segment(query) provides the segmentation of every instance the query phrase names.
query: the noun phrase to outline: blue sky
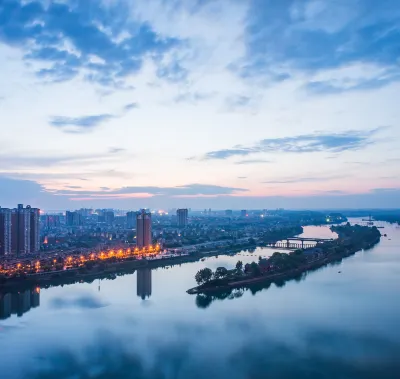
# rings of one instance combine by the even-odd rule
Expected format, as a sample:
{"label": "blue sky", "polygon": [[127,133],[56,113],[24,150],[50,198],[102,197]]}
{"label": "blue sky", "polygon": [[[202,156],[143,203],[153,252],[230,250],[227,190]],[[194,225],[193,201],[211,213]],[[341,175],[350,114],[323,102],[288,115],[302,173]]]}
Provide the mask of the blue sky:
{"label": "blue sky", "polygon": [[400,92],[400,10],[397,0],[249,0],[58,0],[1,0],[0,8],[0,206],[13,206],[20,201],[46,209],[61,209],[85,206],[132,209],[141,207],[242,208],[399,207],[400,195],[400,138],[398,97]]}

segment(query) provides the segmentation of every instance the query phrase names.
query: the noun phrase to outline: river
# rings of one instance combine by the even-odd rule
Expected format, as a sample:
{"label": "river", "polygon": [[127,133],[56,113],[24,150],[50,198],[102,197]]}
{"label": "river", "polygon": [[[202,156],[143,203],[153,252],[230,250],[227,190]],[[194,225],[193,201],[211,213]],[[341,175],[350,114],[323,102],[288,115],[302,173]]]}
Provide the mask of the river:
{"label": "river", "polygon": [[[204,304],[197,302],[195,296],[187,295],[186,290],[195,285],[194,275],[202,267],[234,266],[238,259],[246,263],[271,254],[276,250],[258,248],[253,253],[243,252],[234,256],[210,257],[202,261],[162,269],[146,270],[108,280],[96,281],[46,289],[33,289],[24,293],[3,296],[1,310],[4,319],[0,321],[0,365],[3,379],[104,379],[109,378],[168,379],[207,378],[254,379],[263,378],[296,379],[315,378],[372,379],[398,379],[400,370],[400,302],[398,298],[400,287],[400,229],[386,223],[381,232],[389,235],[371,250],[361,251],[337,264],[328,266],[291,281],[256,291],[250,290]],[[304,237],[331,238],[332,234],[328,227],[312,227],[305,227]]]}

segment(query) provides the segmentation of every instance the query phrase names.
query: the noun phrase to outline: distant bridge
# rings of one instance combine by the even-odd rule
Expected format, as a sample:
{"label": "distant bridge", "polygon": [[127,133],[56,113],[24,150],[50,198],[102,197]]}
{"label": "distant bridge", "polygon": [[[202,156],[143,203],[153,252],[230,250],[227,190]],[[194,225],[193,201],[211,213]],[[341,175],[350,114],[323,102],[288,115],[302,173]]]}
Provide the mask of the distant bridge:
{"label": "distant bridge", "polygon": [[324,242],[329,242],[334,241],[334,239],[314,238],[292,237],[290,237],[285,239],[268,243],[266,245],[270,247],[276,247],[290,249],[296,248],[297,249],[313,248],[314,247],[319,243]]}

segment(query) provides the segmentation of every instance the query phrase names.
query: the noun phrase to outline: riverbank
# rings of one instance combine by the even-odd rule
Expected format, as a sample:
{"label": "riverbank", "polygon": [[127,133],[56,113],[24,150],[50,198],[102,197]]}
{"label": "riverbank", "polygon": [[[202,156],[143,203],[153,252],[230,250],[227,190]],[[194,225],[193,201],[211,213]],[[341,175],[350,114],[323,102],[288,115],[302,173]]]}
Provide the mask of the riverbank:
{"label": "riverbank", "polygon": [[[343,259],[352,255],[361,250],[366,250],[371,248],[380,242],[381,234],[377,228],[373,228],[358,226],[332,226],[331,230],[338,233],[339,239],[336,241],[324,243],[319,245],[315,252],[306,255],[299,250],[288,255],[303,263],[297,267],[282,270],[280,266],[275,266],[268,264],[268,260],[259,263],[256,272],[242,273],[233,274],[233,277],[215,279],[188,290],[187,293],[192,294],[204,294],[228,290],[248,286],[257,283],[271,283],[277,281],[287,280],[298,277],[300,274],[315,270],[326,265]],[[267,267],[266,271],[262,271],[262,266]],[[255,267],[256,263],[254,263],[250,266]],[[360,240],[363,236],[364,240]]]}
{"label": "riverbank", "polygon": [[[119,262],[107,263],[103,263],[101,266],[83,270],[78,268],[60,271],[52,271],[43,273],[11,278],[0,282],[0,291],[16,290],[30,288],[37,286],[43,288],[48,288],[63,285],[67,285],[82,282],[92,282],[98,279],[114,279],[119,276],[135,273],[136,270],[145,268],[154,269],[178,265],[186,263],[195,262],[207,257],[223,255],[235,254],[247,248],[245,247],[218,250],[206,252],[201,252],[189,255],[173,256],[165,258],[148,260],[149,259],[124,260]],[[248,249],[257,247],[254,245],[246,245]]]}
{"label": "riverbank", "polygon": [[[197,261],[207,257],[213,256],[234,254],[244,250],[253,250],[264,245],[263,241],[257,244],[254,240],[250,242],[221,247],[213,250],[195,252],[195,253],[171,256],[157,259],[141,259],[129,258],[111,262],[107,260],[95,261],[86,261],[91,266],[85,266],[69,268],[64,270],[48,271],[36,273],[17,275],[10,277],[0,275],[0,290],[16,289],[37,286],[46,288],[48,287],[74,283],[92,281],[96,279],[110,278],[127,273],[131,273],[140,268],[156,268],[169,266]],[[289,229],[289,230],[276,236],[278,238],[285,238],[293,236],[302,231],[301,227]]]}

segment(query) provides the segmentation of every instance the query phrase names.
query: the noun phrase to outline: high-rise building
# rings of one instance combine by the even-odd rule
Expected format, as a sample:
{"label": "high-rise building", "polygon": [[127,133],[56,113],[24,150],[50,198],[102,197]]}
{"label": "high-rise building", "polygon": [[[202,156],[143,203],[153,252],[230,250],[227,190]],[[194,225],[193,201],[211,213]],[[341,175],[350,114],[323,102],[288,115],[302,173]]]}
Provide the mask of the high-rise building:
{"label": "high-rise building", "polygon": [[138,214],[138,212],[130,211],[126,213],[126,217],[127,227],[130,228],[136,228],[136,218]]}
{"label": "high-rise building", "polygon": [[12,210],[8,209],[0,208],[0,255],[12,254],[21,255],[39,251],[40,249],[40,210],[32,207],[28,205],[25,209],[22,204],[18,204],[18,207]]}
{"label": "high-rise building", "polygon": [[36,208],[32,208],[29,206],[27,206],[27,209],[30,209],[30,252],[36,252],[40,250],[40,210]]}
{"label": "high-rise building", "polygon": [[177,216],[178,226],[182,228],[186,227],[188,224],[188,209],[178,209],[177,212]]}
{"label": "high-rise building", "polygon": [[139,249],[143,248],[147,248],[151,245],[152,241],[152,234],[151,213],[146,213],[143,209],[137,216],[136,221],[137,225],[136,227],[137,233],[137,237],[136,242]]}
{"label": "high-rise building", "polygon": [[137,296],[141,297],[143,300],[151,296],[152,292],[152,276],[151,269],[147,268],[145,268],[137,270]]}
{"label": "high-rise building", "polygon": [[[33,252],[37,250],[35,248],[31,250],[32,245],[31,244],[31,213],[32,209],[28,205],[25,209],[22,204],[18,204],[18,207],[12,210],[11,215],[11,250],[13,254],[20,255],[28,254],[32,251]],[[39,230],[39,226],[34,225],[34,229],[37,234]],[[39,240],[39,237],[36,238]]]}
{"label": "high-rise building", "polygon": [[83,224],[82,219],[82,215],[78,212],[76,212],[66,211],[66,225],[69,226],[80,226]]}
{"label": "high-rise building", "polygon": [[226,216],[232,216],[233,212],[232,210],[226,210],[225,213]]}
{"label": "high-rise building", "polygon": [[2,256],[7,255],[11,253],[11,210],[6,208],[0,208],[0,256]]}
{"label": "high-rise building", "polygon": [[241,210],[241,214],[240,212],[241,217],[246,217],[247,215],[247,211],[245,210]]}

